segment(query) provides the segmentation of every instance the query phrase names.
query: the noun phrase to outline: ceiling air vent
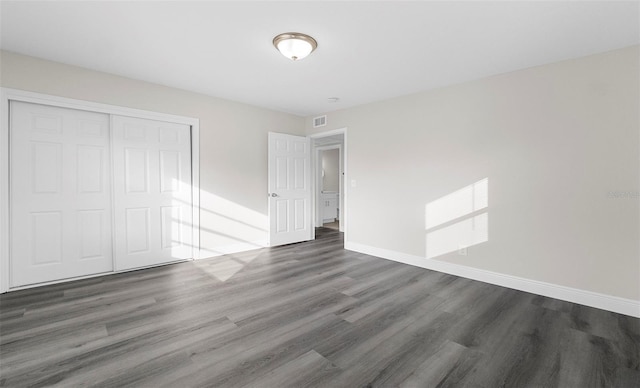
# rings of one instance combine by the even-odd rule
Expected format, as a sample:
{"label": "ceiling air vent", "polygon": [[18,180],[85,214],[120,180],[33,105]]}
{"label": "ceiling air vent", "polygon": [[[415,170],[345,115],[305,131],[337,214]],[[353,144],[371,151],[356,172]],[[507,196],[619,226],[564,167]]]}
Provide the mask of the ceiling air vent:
{"label": "ceiling air vent", "polygon": [[316,128],[326,126],[327,122],[327,117],[328,116],[324,115],[322,116],[321,116],[313,118],[313,127]]}

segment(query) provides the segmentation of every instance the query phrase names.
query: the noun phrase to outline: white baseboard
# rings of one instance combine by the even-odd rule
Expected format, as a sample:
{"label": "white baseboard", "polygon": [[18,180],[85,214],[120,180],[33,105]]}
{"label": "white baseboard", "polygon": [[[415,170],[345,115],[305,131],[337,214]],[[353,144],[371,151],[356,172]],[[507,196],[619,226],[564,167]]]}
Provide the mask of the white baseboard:
{"label": "white baseboard", "polygon": [[249,242],[245,242],[218,247],[214,249],[201,249],[199,256],[200,259],[215,257],[224,255],[229,254],[237,253],[268,247],[269,243],[267,239],[263,240],[258,240]]}
{"label": "white baseboard", "polygon": [[622,298],[569,287],[488,271],[452,263],[426,258],[352,242],[345,242],[345,249],[411,265],[505,287],[566,301],[640,318],[640,301]]}

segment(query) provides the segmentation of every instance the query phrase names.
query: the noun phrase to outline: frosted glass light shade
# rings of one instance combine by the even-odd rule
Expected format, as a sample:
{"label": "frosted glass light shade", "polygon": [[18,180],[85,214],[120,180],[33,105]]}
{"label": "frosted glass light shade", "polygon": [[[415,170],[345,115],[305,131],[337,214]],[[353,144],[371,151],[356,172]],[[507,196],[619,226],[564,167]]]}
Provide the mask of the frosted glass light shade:
{"label": "frosted glass light shade", "polygon": [[317,47],[317,42],[310,36],[304,34],[291,32],[278,35],[273,40],[274,46],[286,57],[294,61],[299,60],[304,58],[314,51]]}

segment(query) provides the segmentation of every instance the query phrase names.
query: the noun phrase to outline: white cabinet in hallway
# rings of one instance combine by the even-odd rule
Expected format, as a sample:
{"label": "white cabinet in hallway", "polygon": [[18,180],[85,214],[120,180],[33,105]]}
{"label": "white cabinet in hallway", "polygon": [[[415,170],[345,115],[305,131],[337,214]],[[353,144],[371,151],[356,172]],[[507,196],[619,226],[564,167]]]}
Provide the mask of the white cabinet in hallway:
{"label": "white cabinet in hallway", "polygon": [[322,192],[321,197],[321,203],[323,223],[333,222],[339,218],[339,194],[335,192]]}

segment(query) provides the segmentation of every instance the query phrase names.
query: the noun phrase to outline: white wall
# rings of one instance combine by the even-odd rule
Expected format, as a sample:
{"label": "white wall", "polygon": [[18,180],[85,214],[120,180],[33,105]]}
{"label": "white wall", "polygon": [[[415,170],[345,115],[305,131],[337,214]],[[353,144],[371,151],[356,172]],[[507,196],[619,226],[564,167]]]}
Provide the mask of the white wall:
{"label": "white wall", "polygon": [[325,150],[321,151],[322,162],[322,166],[324,173],[322,180],[323,184],[322,191],[330,191],[339,192],[339,188],[340,168],[339,164],[340,160],[339,149],[332,149],[330,150]]}
{"label": "white wall", "polygon": [[[356,188],[348,182],[348,245],[383,251],[397,256],[427,259],[425,211],[427,204],[488,177],[488,208],[462,209],[455,219],[430,229],[434,233],[450,226],[448,239],[467,244],[472,240],[481,241],[477,230],[471,233],[463,224],[478,214],[477,227],[485,216],[488,221],[488,240],[469,247],[467,257],[454,252],[434,257],[432,262],[460,264],[463,268],[482,270],[636,301],[640,300],[640,224],[639,76],[638,45],[597,55],[527,69],[445,88],[329,113],[327,130],[348,127],[348,178],[356,182]],[[450,203],[464,203],[465,193],[459,193],[460,201],[448,197]],[[315,132],[309,117],[305,126],[309,135]],[[627,194],[611,195],[616,190]]]}
{"label": "white wall", "polygon": [[26,56],[0,50],[0,86],[89,101],[197,118],[200,122],[201,236],[201,244],[205,255],[213,255],[234,250],[255,247],[267,241],[267,132],[271,131],[304,135],[304,120],[299,117],[176,89]]}

